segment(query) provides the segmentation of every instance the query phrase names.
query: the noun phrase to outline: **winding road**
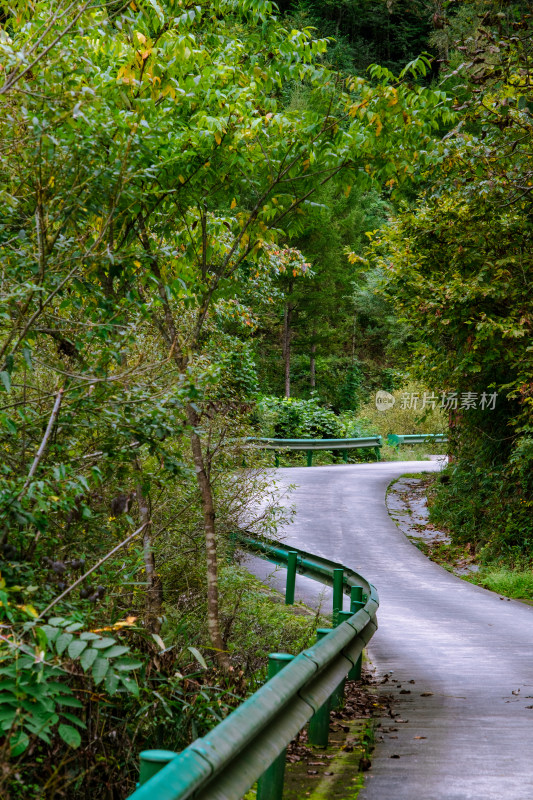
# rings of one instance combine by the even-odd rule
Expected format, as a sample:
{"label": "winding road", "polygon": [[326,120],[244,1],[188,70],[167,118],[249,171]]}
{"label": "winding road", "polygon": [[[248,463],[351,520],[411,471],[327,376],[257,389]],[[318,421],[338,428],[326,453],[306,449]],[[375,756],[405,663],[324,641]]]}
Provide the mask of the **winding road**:
{"label": "winding road", "polygon": [[[533,800],[533,607],[518,602],[501,600],[499,596],[461,580],[427,559],[396,526],[387,513],[385,498],[388,483],[405,473],[440,469],[439,463],[424,461],[281,469],[277,471],[278,480],[298,486],[290,497],[297,510],[295,522],[283,531],[283,541],[343,563],[360,572],[377,587],[380,598],[379,629],[369,646],[369,657],[376,670],[379,694],[393,696],[394,718],[387,713],[381,721],[380,735],[361,800]],[[329,612],[330,599],[316,582],[297,576],[297,597],[316,607],[322,601]],[[250,557],[248,567],[262,578],[271,573],[274,566]],[[284,586],[283,569],[270,580]]]}

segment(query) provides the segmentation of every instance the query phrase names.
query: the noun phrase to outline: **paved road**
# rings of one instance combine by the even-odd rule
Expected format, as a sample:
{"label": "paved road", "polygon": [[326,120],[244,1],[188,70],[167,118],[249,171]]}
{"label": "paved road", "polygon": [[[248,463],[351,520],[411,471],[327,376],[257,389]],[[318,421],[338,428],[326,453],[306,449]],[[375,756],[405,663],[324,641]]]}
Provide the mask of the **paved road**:
{"label": "paved road", "polygon": [[[352,566],[376,585],[380,596],[379,627],[368,652],[380,678],[389,677],[378,691],[394,695],[396,722],[389,715],[382,720],[383,741],[378,743],[362,800],[533,800],[533,608],[515,601],[503,601],[496,595],[460,580],[424,557],[397,528],[388,515],[384,501],[387,485],[400,474],[440,468],[436,462],[384,462],[360,465],[283,469],[277,473],[285,482],[299,485],[291,497],[297,508],[296,522],[284,532],[284,541]],[[296,594],[315,606],[320,591],[314,582],[298,577]],[[254,562],[258,574],[265,574],[265,562]]]}

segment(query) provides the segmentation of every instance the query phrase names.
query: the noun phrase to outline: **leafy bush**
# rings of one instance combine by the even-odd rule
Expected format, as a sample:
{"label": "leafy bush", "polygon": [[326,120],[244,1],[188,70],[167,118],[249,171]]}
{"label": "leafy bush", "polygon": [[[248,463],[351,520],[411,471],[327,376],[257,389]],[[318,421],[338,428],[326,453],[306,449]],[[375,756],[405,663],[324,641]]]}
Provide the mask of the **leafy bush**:
{"label": "leafy bush", "polygon": [[341,421],[332,410],[324,407],[316,397],[306,400],[294,398],[264,397],[258,404],[258,417],[262,435],[277,438],[340,438],[343,434]]}

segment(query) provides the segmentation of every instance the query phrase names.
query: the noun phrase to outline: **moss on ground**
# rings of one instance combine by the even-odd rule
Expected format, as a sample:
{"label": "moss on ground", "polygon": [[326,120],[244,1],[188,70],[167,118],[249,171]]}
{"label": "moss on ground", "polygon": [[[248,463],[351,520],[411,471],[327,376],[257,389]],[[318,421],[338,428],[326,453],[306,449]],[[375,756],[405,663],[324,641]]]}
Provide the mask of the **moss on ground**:
{"label": "moss on ground", "polygon": [[302,761],[287,765],[285,779],[284,800],[355,800],[364,782],[362,767],[367,762],[368,741],[374,738],[369,734],[373,724],[372,720],[355,720],[344,724],[331,732],[329,746],[325,748],[309,748],[312,756]]}

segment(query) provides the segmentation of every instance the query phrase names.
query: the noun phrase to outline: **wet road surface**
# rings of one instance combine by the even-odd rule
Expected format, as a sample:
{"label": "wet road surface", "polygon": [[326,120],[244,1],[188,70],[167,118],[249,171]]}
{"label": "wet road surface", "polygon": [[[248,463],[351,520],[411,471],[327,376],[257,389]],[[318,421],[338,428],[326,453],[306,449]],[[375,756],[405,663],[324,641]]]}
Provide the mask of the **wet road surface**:
{"label": "wet road surface", "polygon": [[[278,479],[298,485],[290,500],[297,508],[295,522],[283,531],[284,542],[343,563],[360,572],[377,587],[380,598],[379,629],[369,645],[369,655],[380,683],[378,693],[394,696],[394,717],[384,715],[372,764],[360,800],[520,800],[533,800],[533,608],[516,601],[501,600],[499,596],[459,579],[427,559],[396,526],[386,510],[385,496],[388,483],[405,473],[440,469],[440,463],[423,461],[283,469],[277,471]],[[325,610],[330,611],[330,593],[312,581],[298,576],[296,596],[314,607],[322,600]],[[258,559],[249,559],[250,568],[262,577],[272,572],[273,566]],[[284,570],[279,570],[271,581],[284,587]]]}

